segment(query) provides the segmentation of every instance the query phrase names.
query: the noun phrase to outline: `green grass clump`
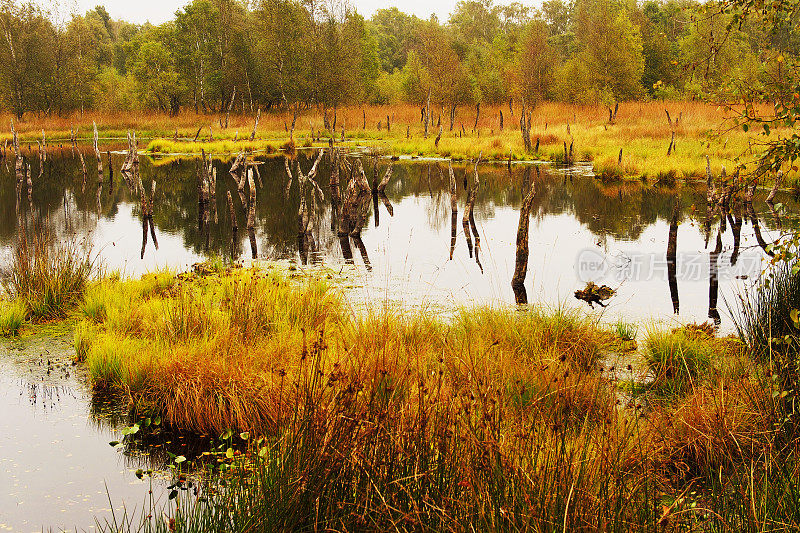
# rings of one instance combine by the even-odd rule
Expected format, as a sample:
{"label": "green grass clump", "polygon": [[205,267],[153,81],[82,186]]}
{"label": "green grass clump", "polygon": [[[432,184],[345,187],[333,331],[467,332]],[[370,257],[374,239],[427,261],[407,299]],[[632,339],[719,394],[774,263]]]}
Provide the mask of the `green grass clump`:
{"label": "green grass clump", "polygon": [[17,336],[22,326],[25,322],[27,315],[27,309],[23,302],[16,300],[12,302],[3,302],[0,306],[0,336]]}
{"label": "green grass clump", "polygon": [[648,332],[644,345],[643,355],[654,376],[655,385],[665,391],[684,392],[695,387],[698,381],[709,370],[717,352],[713,339],[700,332],[684,328],[680,328],[671,332],[657,331]]}
{"label": "green grass clump", "polygon": [[627,322],[622,320],[619,320],[613,324],[613,329],[615,333],[621,340],[626,341],[635,341],[638,331],[638,326],[634,323]]}
{"label": "green grass clump", "polygon": [[38,231],[30,239],[20,238],[13,250],[11,276],[3,281],[7,292],[22,303],[26,308],[27,316],[36,321],[64,318],[82,299],[85,291],[96,270],[90,251],[85,249],[78,242],[59,242],[42,232]]}

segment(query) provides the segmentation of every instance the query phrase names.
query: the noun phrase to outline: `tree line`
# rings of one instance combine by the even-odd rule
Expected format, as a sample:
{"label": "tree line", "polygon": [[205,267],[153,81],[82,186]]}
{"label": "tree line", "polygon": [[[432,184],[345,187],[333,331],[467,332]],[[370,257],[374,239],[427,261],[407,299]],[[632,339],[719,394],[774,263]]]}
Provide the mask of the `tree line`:
{"label": "tree line", "polygon": [[531,106],[542,100],[612,104],[621,100],[714,97],[724,90],[726,99],[770,83],[800,52],[795,17],[789,17],[776,28],[765,28],[693,0],[545,0],[540,10],[517,3],[496,6],[492,0],[462,0],[446,22],[420,19],[394,8],[379,10],[368,21],[344,0],[192,0],[163,25],[137,24],[113,19],[102,5],[64,20],[37,3],[0,0],[0,94],[2,106],[20,118],[26,113],[63,114],[86,109],[109,111],[151,109],[173,114],[189,108],[198,113],[253,112],[257,109],[332,108],[343,105],[412,103],[454,110],[457,106],[503,103],[521,99]]}

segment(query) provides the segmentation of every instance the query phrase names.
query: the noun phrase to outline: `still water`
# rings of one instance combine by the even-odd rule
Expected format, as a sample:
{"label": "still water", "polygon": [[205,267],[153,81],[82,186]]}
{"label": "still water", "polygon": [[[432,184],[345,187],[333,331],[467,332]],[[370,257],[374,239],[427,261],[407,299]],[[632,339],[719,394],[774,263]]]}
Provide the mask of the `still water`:
{"label": "still water", "polygon": [[[480,183],[474,205],[474,231],[462,221],[469,190],[476,183],[471,165],[455,165],[457,215],[453,216],[447,163],[439,161],[397,161],[363,158],[370,182],[376,165],[379,178],[391,163],[394,170],[383,200],[374,202],[361,235],[363,246],[353,246],[354,261],[345,261],[340,240],[331,227],[330,188],[331,162],[324,157],[317,178],[325,198],[310,206],[311,247],[298,238],[299,189],[296,182],[288,189],[283,157],[259,158],[253,239],[246,233],[246,215],[229,172],[231,161],[213,161],[217,174],[216,201],[206,206],[199,203],[196,159],[141,159],[141,175],[146,191],[156,182],[151,228],[143,228],[139,195],[132,193],[118,175],[124,154],[112,154],[114,174],[98,183],[93,154],[86,154],[88,177],[84,179],[80,160],[68,149],[52,152],[40,175],[36,153],[30,154],[34,187],[17,202],[13,161],[0,161],[0,249],[4,263],[19,232],[44,227],[61,239],[77,239],[90,245],[104,269],[132,276],[164,267],[180,271],[215,255],[245,262],[253,258],[283,261],[299,269],[327,268],[347,274],[350,297],[355,305],[381,305],[447,312],[460,305],[513,305],[517,299],[512,288],[522,199],[531,186],[535,188],[529,223],[529,259],[524,286],[530,305],[578,307],[607,322],[623,319],[667,326],[679,323],[714,320],[723,334],[733,331],[728,304],[757,280],[769,260],[768,247],[784,231],[797,230],[799,206],[793,195],[780,195],[778,209],[771,209],[759,193],[751,209],[735,204],[728,215],[707,217],[705,187],[686,184],[666,188],[631,182],[602,184],[586,168],[556,169],[526,165],[483,165],[478,168]],[[158,449],[113,449],[108,442],[120,439],[120,429],[130,422],[114,400],[94,398],[79,367],[71,366],[69,338],[6,342],[0,350],[0,530],[90,529],[96,516],[109,517],[111,505],[141,508],[151,484],[134,476],[135,469],[159,466]],[[591,308],[572,295],[590,280],[608,285],[617,291],[604,307]],[[238,231],[233,232],[226,192],[231,191]],[[304,173],[310,169],[312,153],[297,155]],[[668,269],[667,249],[674,243],[676,269]],[[154,482],[156,497],[163,499],[163,481]],[[180,454],[182,442],[168,443]]]}
{"label": "still water", "polygon": [[[361,235],[364,245],[360,252],[354,245],[355,265],[346,265],[336,233],[332,231],[329,198],[330,161],[323,157],[317,180],[326,196],[309,216],[315,249],[305,259],[298,243],[299,190],[295,181],[286,196],[287,177],[282,156],[259,160],[254,240],[257,258],[292,262],[303,269],[304,259],[338,270],[346,269],[358,288],[350,293],[354,300],[439,309],[476,304],[512,305],[516,300],[510,284],[514,270],[521,201],[529,186],[535,187],[529,233],[530,254],[525,285],[530,304],[580,306],[610,322],[619,319],[671,323],[708,320],[711,294],[710,273],[716,267],[719,280],[716,293],[721,331],[732,331],[727,302],[734,302],[735,294],[758,277],[770,257],[763,248],[785,231],[797,228],[798,201],[790,195],[778,196],[778,211],[773,213],[758,194],[751,212],[736,204],[728,216],[707,218],[705,187],[686,184],[671,188],[629,182],[604,185],[579,166],[565,171],[527,165],[484,165],[479,168],[480,185],[474,207],[474,219],[480,246],[477,262],[461,220],[474,177],[471,165],[456,165],[456,243],[451,252],[453,223],[447,162],[377,160],[379,178],[391,162],[394,171],[385,193],[392,212],[379,200],[373,205]],[[0,245],[7,254],[21,223],[47,225],[56,235],[87,240],[107,270],[134,276],[158,268],[184,269],[213,255],[245,260],[252,257],[251,242],[245,230],[246,214],[229,171],[231,162],[213,161],[217,173],[216,202],[204,213],[197,199],[198,160],[152,160],[142,156],[141,175],[147,191],[156,180],[152,229],[143,236],[139,196],[130,192],[118,174],[98,185],[94,170],[85,182],[79,161],[66,149],[49,157],[40,180],[34,156],[32,203],[21,201],[22,220],[17,217],[12,162],[0,167]],[[605,308],[592,310],[572,296],[590,280],[606,284],[618,291]],[[671,288],[665,256],[671,235],[676,245],[676,272]],[[226,193],[231,190],[239,229],[234,236]],[[375,160],[364,158],[367,177],[371,181]],[[305,173],[312,163],[302,152],[298,157]],[[113,155],[114,169],[119,169],[123,155]],[[87,155],[87,167],[93,164],[94,156]]]}

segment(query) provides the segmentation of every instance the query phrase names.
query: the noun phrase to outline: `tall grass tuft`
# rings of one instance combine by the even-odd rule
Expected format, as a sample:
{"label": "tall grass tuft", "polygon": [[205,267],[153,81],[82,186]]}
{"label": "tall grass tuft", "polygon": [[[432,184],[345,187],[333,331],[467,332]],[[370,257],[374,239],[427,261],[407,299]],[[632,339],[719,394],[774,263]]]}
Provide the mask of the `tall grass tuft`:
{"label": "tall grass tuft", "polygon": [[90,251],[83,247],[76,241],[59,241],[53,236],[41,231],[36,231],[31,238],[20,238],[13,250],[11,275],[3,281],[4,287],[10,295],[24,304],[28,316],[35,321],[52,319],[65,317],[81,300],[89,282],[96,273],[96,267]]}
{"label": "tall grass tuft", "polygon": [[644,345],[643,355],[653,375],[655,386],[664,392],[675,393],[684,393],[695,388],[699,379],[703,377],[717,354],[716,346],[712,339],[703,333],[687,328],[682,328],[669,332],[655,330],[648,332]]}

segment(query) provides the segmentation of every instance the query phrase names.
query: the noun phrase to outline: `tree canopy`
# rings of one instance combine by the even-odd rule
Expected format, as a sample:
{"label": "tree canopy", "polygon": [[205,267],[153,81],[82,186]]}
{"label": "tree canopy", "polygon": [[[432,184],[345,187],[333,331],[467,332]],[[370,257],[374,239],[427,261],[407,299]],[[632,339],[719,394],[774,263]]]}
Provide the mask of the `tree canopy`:
{"label": "tree canopy", "polygon": [[502,6],[491,0],[461,0],[447,21],[424,20],[395,8],[379,10],[367,21],[344,0],[192,0],[176,12],[173,19],[157,26],[114,20],[102,5],[64,21],[32,1],[0,0],[0,104],[20,117],[27,113],[67,113],[79,109],[125,110],[151,108],[175,114],[185,107],[201,113],[309,106],[335,107],[348,104],[401,102],[422,103],[430,95],[433,103],[443,107],[503,102],[523,97],[529,102],[557,100],[585,103],[603,103],[642,98],[720,98],[723,89],[728,98],[764,101],[773,97],[763,89],[779,77],[783,103],[793,105],[794,86],[787,77],[797,64],[800,47],[793,10],[770,14],[766,0],[727,0],[721,4],[702,4],[693,0],[648,0],[640,4],[618,0],[545,0],[539,10],[517,2]]}

